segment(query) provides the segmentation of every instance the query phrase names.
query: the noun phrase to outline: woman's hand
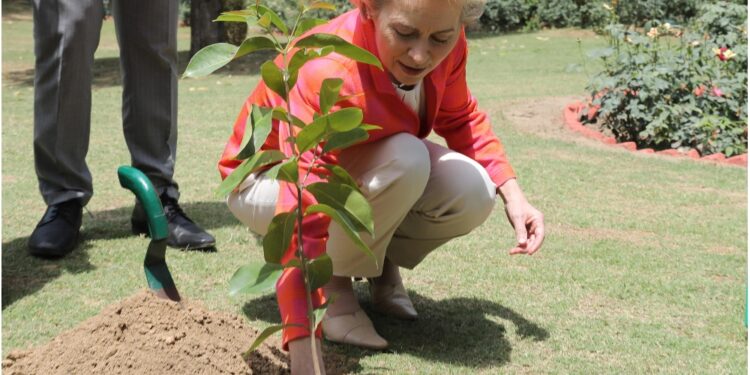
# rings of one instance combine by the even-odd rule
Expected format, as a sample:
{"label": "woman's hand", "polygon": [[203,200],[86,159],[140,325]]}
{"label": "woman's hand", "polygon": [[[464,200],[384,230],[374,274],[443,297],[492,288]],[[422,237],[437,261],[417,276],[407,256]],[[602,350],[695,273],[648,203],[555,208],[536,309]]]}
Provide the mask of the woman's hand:
{"label": "woman's hand", "polygon": [[509,221],[515,230],[517,239],[517,245],[509,251],[511,255],[520,254],[526,254],[531,255],[539,250],[544,240],[544,218],[542,213],[529,204],[515,179],[511,179],[497,189],[505,204],[505,210]]}
{"label": "woman's hand", "polygon": [[[291,362],[291,374],[296,375],[300,375],[315,374],[312,356],[310,337],[306,337],[288,342],[289,353]],[[316,339],[316,345],[318,361],[320,368],[321,374],[326,374],[325,367],[322,357],[321,342],[321,339]]]}

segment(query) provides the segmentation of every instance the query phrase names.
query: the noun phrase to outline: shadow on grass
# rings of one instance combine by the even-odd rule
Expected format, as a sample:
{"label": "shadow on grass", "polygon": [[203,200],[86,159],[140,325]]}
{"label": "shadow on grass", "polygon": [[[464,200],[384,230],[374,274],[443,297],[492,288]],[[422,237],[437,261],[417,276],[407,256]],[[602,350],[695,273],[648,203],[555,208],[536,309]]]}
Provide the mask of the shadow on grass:
{"label": "shadow on grass", "polygon": [[[89,252],[98,250],[92,241],[118,239],[133,236],[130,227],[130,218],[133,207],[124,207],[115,209],[90,213],[84,212],[80,245],[64,258],[53,260],[39,259],[28,254],[27,244],[28,236],[16,238],[2,243],[2,310],[14,302],[38,291],[51,281],[65,273],[78,274],[96,269],[89,261]],[[186,213],[197,223],[209,232],[215,229],[240,224],[229,211],[223,202],[193,202],[181,204]],[[138,251],[142,251],[144,256],[148,242],[145,238],[143,245]],[[202,251],[217,251],[214,247]],[[34,228],[28,228],[30,233]]]}
{"label": "shadow on grass", "polygon": [[[516,335],[523,339],[542,341],[549,337],[548,331],[509,308],[496,303],[475,298],[454,298],[442,300],[434,300],[414,292],[408,292],[420,316],[418,320],[412,322],[404,321],[384,316],[372,311],[368,293],[362,285],[356,287],[361,304],[373,321],[377,329],[390,343],[389,351],[411,355],[433,361],[459,365],[478,369],[499,366],[510,361],[512,348],[507,336],[506,324],[511,324]],[[243,313],[250,319],[278,323],[279,318],[275,296],[265,296],[247,302],[243,308]],[[370,355],[374,352],[328,342],[325,348],[359,359]]]}
{"label": "shadow on grass", "polygon": [[25,19],[23,20],[31,19],[32,15],[32,10],[31,1],[25,0],[2,0],[2,11],[3,19],[6,20]]}
{"label": "shadow on grass", "polygon": [[[92,88],[103,88],[121,85],[122,82],[119,57],[95,58],[93,69]],[[213,75],[219,76],[234,75],[259,75],[260,67],[265,61],[274,57],[276,52],[270,51],[259,51],[241,58],[216,71]],[[11,84],[19,86],[33,86],[34,82],[34,68],[29,69],[12,71],[5,73],[3,78]],[[189,51],[182,51],[178,53],[178,74],[183,74],[189,61]]]}
{"label": "shadow on grass", "polygon": [[92,245],[84,242],[75,250],[65,258],[56,260],[49,260],[37,258],[28,254],[27,247],[28,237],[21,237],[2,243],[2,306],[3,310],[15,301],[32,294],[41,289],[48,282],[60,276],[64,273],[70,273],[74,274],[83,273],[93,270],[95,266],[90,263],[88,253]]}
{"label": "shadow on grass", "polygon": [[[83,234],[85,240],[116,239],[132,236],[130,220],[133,206],[127,206],[110,210],[93,212],[89,214],[84,212]],[[212,201],[210,202],[181,202],[180,205],[188,216],[197,224],[207,231],[234,225],[241,225],[239,221],[232,215],[223,201]]]}

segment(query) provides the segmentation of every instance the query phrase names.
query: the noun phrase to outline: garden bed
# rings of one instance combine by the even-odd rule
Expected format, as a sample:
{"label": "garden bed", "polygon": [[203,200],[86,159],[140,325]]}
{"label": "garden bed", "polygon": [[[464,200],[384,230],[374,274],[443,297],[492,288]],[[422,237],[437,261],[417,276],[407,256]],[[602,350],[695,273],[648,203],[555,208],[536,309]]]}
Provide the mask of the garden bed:
{"label": "garden bed", "polygon": [[[117,374],[123,373],[142,374],[248,374],[277,374],[289,372],[289,360],[287,354],[281,351],[278,341],[272,339],[261,345],[258,350],[248,355],[243,354],[258,334],[256,330],[246,324],[243,318],[220,312],[209,311],[201,303],[189,300],[178,303],[157,298],[147,290],[105,308],[102,312],[41,346],[27,350],[15,350],[10,352],[2,362],[3,374],[73,374],[94,373]],[[347,358],[331,352],[325,358],[328,373],[343,373],[351,371]]]}
{"label": "garden bed", "polygon": [[683,157],[739,166],[747,167],[748,159],[747,153],[737,155],[727,158],[721,153],[701,156],[698,150],[694,149],[690,149],[684,152],[674,149],[669,149],[656,151],[650,148],[646,148],[638,149],[635,142],[624,142],[618,143],[613,136],[604,134],[596,126],[596,124],[585,125],[580,122],[581,114],[588,110],[588,118],[593,119],[597,108],[577,101],[567,105],[564,109],[564,118],[565,124],[569,129],[588,137],[613,146],[624,148],[631,151],[635,151],[643,153],[654,153],[671,156]]}

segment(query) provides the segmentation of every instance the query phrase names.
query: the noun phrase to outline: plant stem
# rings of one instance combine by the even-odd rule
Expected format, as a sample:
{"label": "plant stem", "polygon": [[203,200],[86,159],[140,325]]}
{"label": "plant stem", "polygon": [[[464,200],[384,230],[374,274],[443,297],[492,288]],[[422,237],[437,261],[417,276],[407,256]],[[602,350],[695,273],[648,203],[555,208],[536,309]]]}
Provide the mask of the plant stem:
{"label": "plant stem", "polygon": [[[304,246],[302,229],[303,223],[303,193],[304,187],[298,180],[296,185],[297,195],[297,254],[300,260],[301,266],[301,270],[306,293],[305,293],[307,305],[312,358],[313,362],[314,371],[316,375],[321,375],[320,366],[317,355],[317,347],[315,331],[315,318],[311,293],[311,288],[307,266],[307,259],[304,252]],[[299,159],[302,157],[296,147],[293,127],[291,118],[292,114],[291,104],[288,97],[290,93],[288,67],[288,55],[291,43],[288,41],[282,52],[283,60],[283,78],[286,96],[287,114],[287,124],[290,136],[288,140],[292,150],[293,155]],[[293,30],[296,30],[299,20],[299,16],[295,23]]]}
{"label": "plant stem", "polygon": [[297,213],[298,222],[297,224],[298,254],[300,258],[305,288],[308,314],[311,348],[314,370],[316,375],[320,375],[321,373],[318,361],[317,354],[315,331],[315,318],[311,295],[311,290],[307,268],[306,258],[303,249],[302,224],[303,220],[302,207],[302,187],[297,183],[298,204]]}

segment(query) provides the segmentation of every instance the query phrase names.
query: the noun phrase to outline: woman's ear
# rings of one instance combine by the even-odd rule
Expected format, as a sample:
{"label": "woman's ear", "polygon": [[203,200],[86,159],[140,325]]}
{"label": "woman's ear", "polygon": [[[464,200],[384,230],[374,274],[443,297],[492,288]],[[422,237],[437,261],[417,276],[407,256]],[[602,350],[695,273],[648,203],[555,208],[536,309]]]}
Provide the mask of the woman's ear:
{"label": "woman's ear", "polygon": [[360,14],[361,18],[368,21],[373,19],[372,18],[373,13],[368,1],[366,0],[352,0],[352,3],[359,8]]}

